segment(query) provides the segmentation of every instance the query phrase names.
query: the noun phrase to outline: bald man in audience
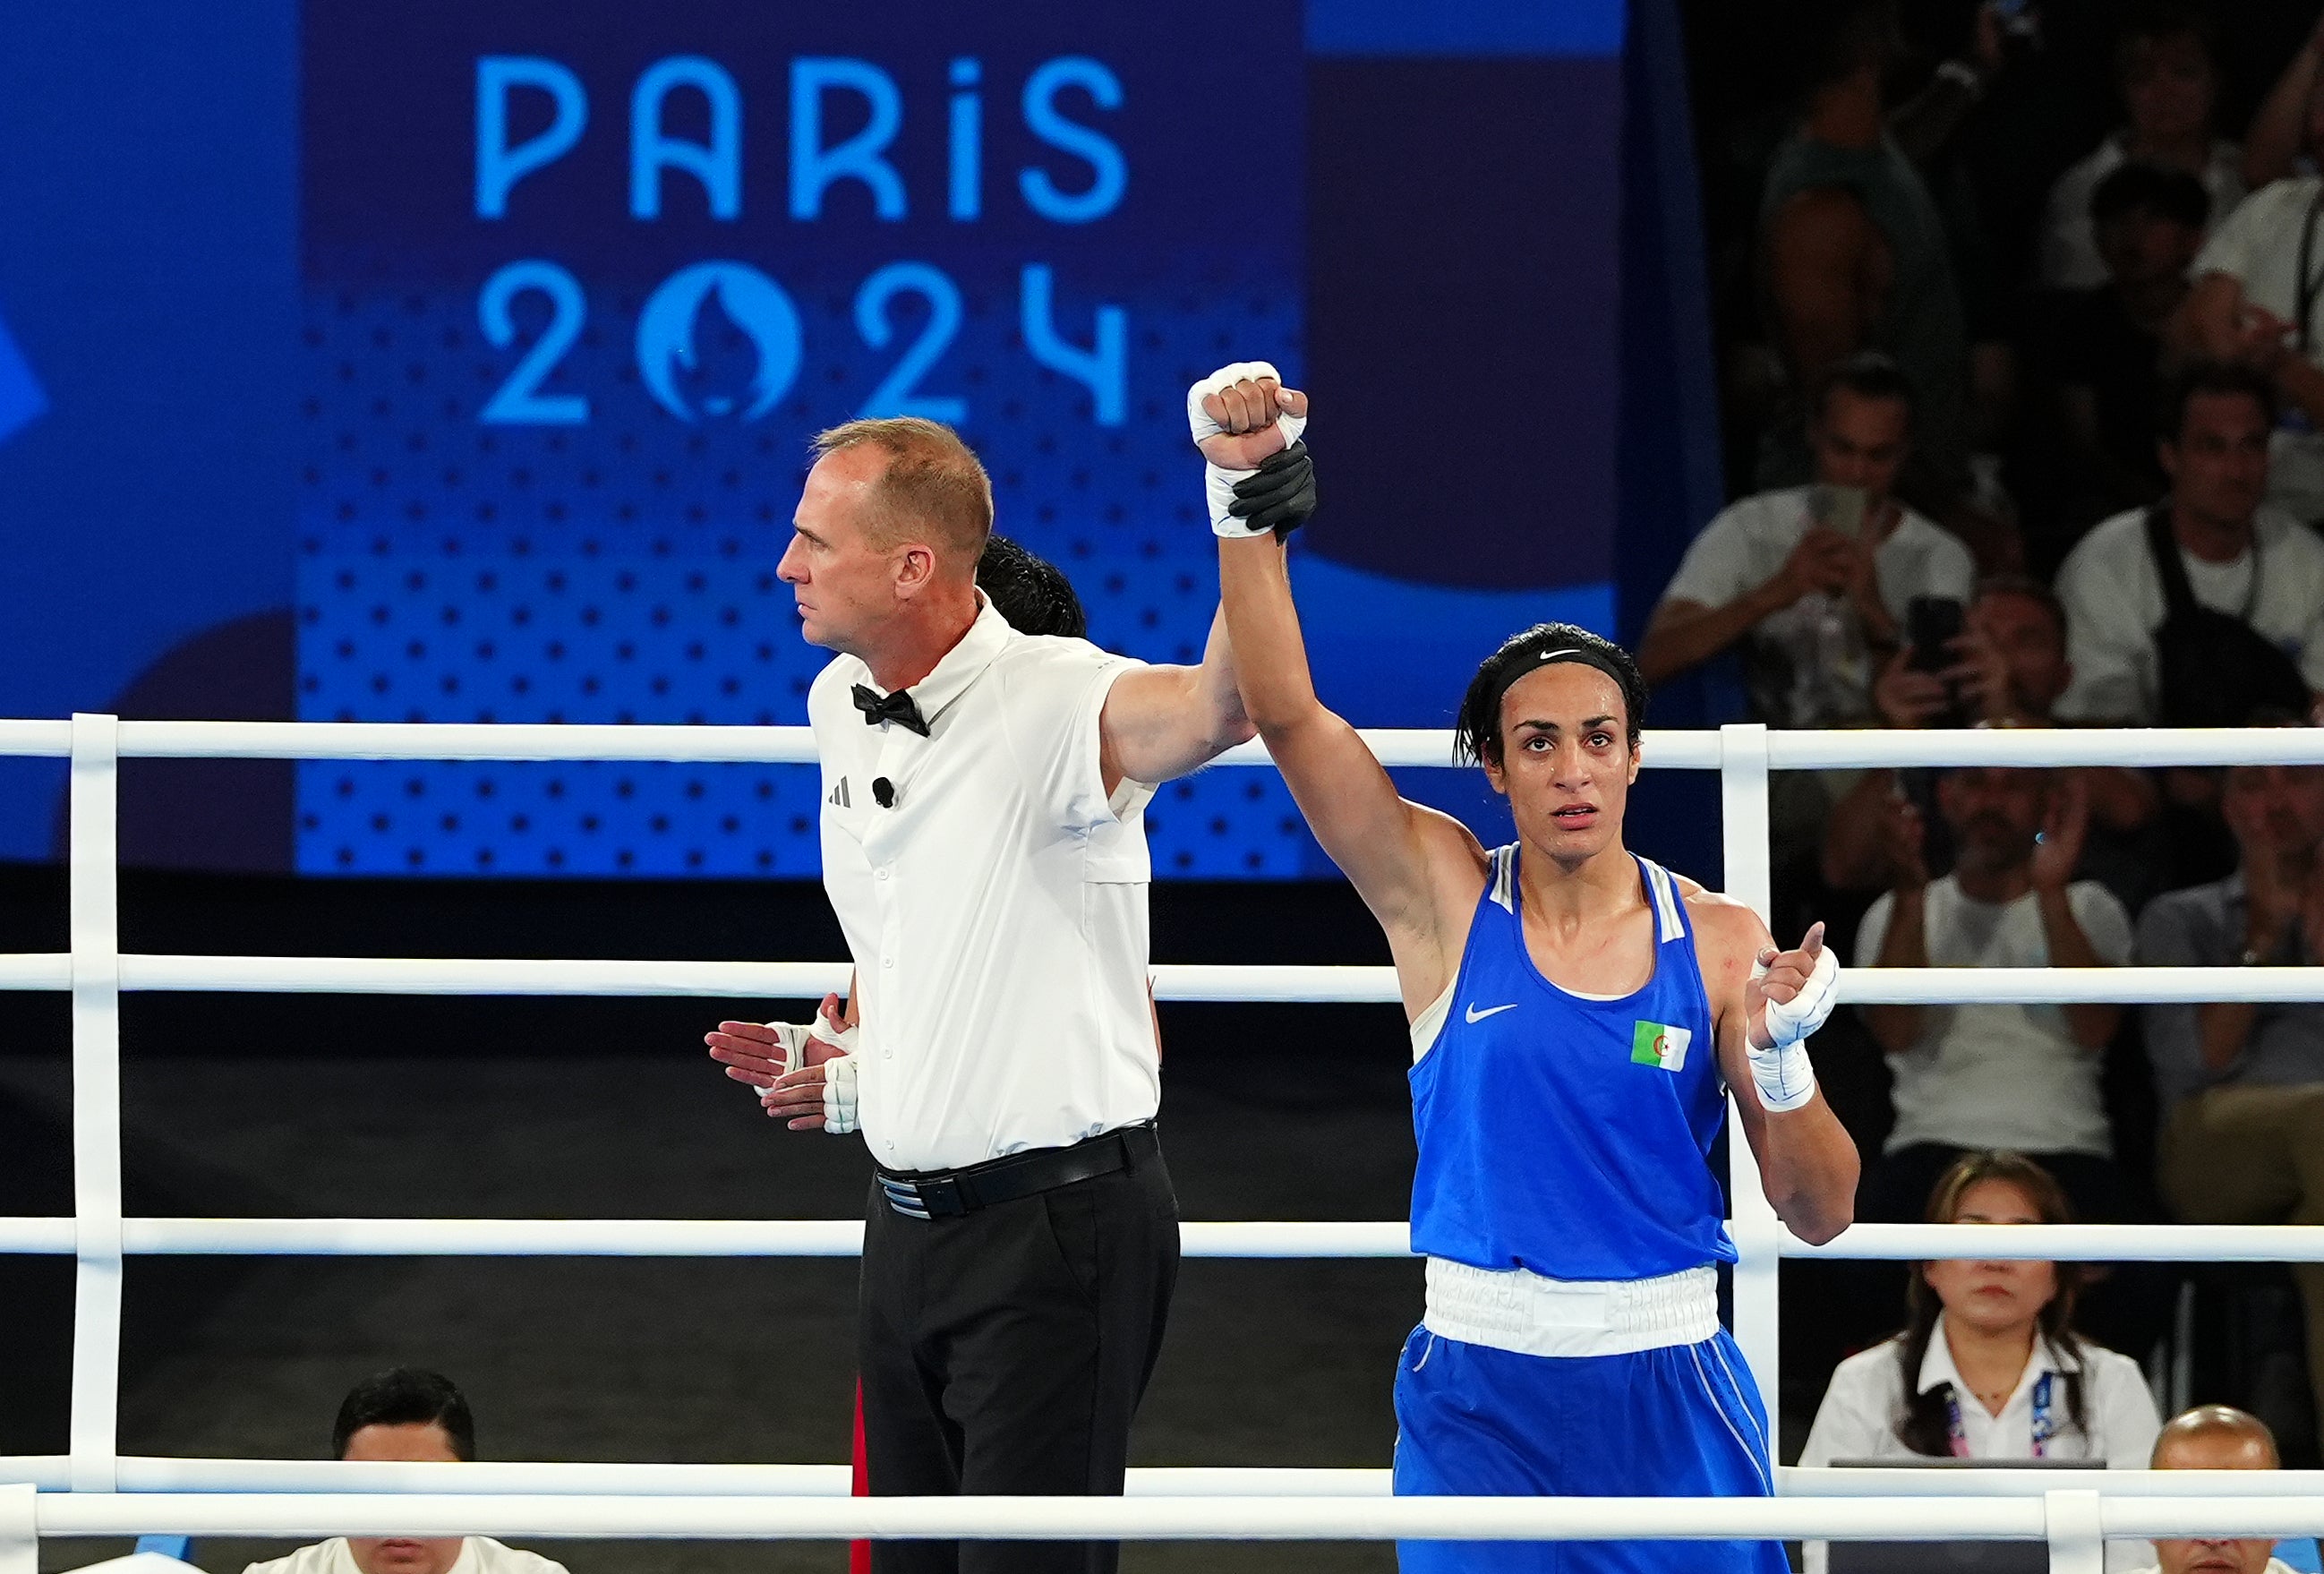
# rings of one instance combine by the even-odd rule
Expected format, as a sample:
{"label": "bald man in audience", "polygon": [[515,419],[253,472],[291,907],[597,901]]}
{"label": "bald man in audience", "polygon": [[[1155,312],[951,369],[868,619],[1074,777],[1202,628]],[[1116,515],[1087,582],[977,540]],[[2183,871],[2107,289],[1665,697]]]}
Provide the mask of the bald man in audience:
{"label": "bald man in audience", "polygon": [[[2159,1435],[2150,1459],[2153,1469],[2276,1469],[2281,1464],[2274,1439],[2264,1421],[2242,1411],[2220,1404],[2194,1407],[2166,1423]],[[2140,1574],[2294,1574],[2288,1565],[2272,1556],[2273,1542],[2269,1537],[2240,1540],[2165,1540],[2155,1542],[2160,1563]]]}

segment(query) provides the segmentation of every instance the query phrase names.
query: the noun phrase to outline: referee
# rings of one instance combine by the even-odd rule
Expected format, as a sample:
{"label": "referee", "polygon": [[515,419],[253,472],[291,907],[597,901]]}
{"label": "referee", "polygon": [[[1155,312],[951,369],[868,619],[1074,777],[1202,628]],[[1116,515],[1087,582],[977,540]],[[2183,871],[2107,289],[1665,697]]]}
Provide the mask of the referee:
{"label": "referee", "polygon": [[[859,1126],[878,1169],[867,1207],[859,1313],[859,1357],[871,1491],[876,1495],[1120,1494],[1131,1417],[1158,1352],[1179,1257],[1176,1199],[1156,1141],[1159,1058],[1147,989],[1148,858],[1141,812],[1151,784],[1189,773],[1251,735],[1217,622],[1200,667],[1152,666],[1111,655],[1083,640],[1017,634],[976,588],[974,571],[993,523],[990,479],[971,449],[940,423],[902,418],[853,421],[820,434],[779,573],[794,588],[807,641],[835,652],[807,699],[822,772],[823,877],[857,969],[849,1022],[823,1024],[846,1052],[789,1053],[799,1030],[725,1022],[709,1040],[719,1059],[742,1069],[782,1069],[767,1100],[823,1109],[826,1130]],[[881,1542],[872,1555],[879,1572],[1113,1569],[1112,1543]]]}

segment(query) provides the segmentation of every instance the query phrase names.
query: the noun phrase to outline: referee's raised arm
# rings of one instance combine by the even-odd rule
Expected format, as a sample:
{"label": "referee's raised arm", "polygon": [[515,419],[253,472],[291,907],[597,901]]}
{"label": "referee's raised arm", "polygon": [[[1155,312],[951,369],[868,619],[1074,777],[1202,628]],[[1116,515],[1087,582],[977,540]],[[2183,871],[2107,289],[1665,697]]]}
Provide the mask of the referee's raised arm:
{"label": "referee's raised arm", "polygon": [[1193,773],[1229,748],[1256,736],[1256,730],[1244,710],[1222,612],[1214,615],[1200,666],[1150,665],[1124,673],[1112,686],[1100,717],[1101,768],[1109,796],[1123,780],[1154,784]]}

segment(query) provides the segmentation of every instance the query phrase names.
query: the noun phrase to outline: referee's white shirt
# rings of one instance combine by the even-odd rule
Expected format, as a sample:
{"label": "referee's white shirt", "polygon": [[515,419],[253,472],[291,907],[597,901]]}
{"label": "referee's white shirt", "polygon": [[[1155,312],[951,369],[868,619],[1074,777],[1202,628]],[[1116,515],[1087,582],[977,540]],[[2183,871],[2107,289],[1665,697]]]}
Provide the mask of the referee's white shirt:
{"label": "referee's white shirt", "polygon": [[1138,664],[1080,640],[1017,634],[980,594],[981,613],[968,633],[910,692],[931,730],[926,738],[896,723],[868,724],[850,697],[854,684],[878,690],[862,660],[841,654],[815,681],[807,706],[822,768],[821,844],[824,881],[857,969],[859,1122],[875,1162],[891,1170],[947,1170],[1030,1149],[1063,1146],[1157,1114],[1159,1061],[1148,997],[1149,858],[1143,829],[1143,792],[1118,792],[1111,805],[1100,766],[1100,717],[1113,681]]}

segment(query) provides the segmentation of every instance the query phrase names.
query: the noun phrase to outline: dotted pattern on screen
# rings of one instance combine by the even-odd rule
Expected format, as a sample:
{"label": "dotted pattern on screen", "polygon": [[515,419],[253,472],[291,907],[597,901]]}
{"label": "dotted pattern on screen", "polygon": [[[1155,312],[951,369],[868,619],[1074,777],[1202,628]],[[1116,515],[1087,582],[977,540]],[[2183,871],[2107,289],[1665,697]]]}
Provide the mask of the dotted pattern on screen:
{"label": "dotted pattern on screen", "polygon": [[[756,423],[678,421],[640,389],[630,342],[642,292],[591,293],[589,325],[542,393],[589,392],[592,421],[574,427],[483,426],[475,417],[548,315],[539,298],[518,301],[519,347],[494,349],[477,329],[473,292],[311,289],[304,313],[306,449],[298,572],[300,716],[311,719],[799,724],[809,682],[827,657],[799,639],[788,588],[775,578],[812,431],[851,416],[893,361],[854,339],[845,286],[800,294],[807,356],[781,406]],[[1089,610],[1092,638],[1108,649],[1157,662],[1198,661],[1215,598],[1214,555],[1183,420],[1183,387],[1226,358],[1263,349],[1296,375],[1296,290],[1213,264],[1196,283],[1131,297],[1129,419],[1115,430],[1094,425],[1085,388],[1030,361],[1016,338],[1015,300],[969,291],[961,336],[921,387],[971,401],[964,429],[994,476],[1000,528],[1066,569]],[[521,875],[813,875],[818,869],[816,773],[804,766],[313,763],[300,766],[298,866],[311,873]],[[1211,878],[1298,878],[1328,869],[1275,773],[1227,768],[1166,786],[1147,812],[1157,875]],[[755,359],[746,338],[731,326],[706,334],[699,375],[746,381]],[[1086,342],[1092,302],[1060,273],[1056,319],[1069,338]],[[899,308],[899,345],[916,329]]]}

